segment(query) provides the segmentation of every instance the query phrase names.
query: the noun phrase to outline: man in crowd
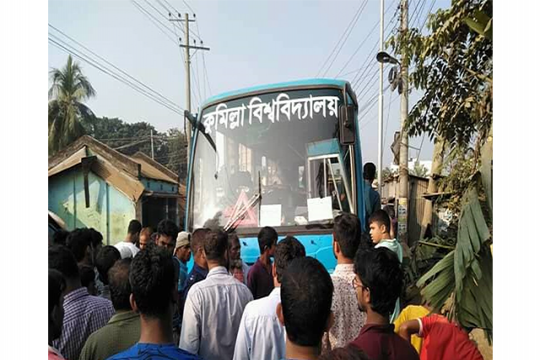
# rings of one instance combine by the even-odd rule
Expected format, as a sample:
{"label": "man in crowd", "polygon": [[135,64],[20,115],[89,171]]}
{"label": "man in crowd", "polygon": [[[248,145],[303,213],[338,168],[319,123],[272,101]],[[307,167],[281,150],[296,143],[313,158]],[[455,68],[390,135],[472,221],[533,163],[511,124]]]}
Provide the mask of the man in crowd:
{"label": "man in crowd", "polygon": [[358,251],[355,258],[354,269],[356,275],[353,282],[357,297],[360,310],[366,313],[366,322],[357,338],[350,344],[362,350],[373,360],[418,360],[418,354],[408,341],[404,340],[394,333],[394,325],[390,323],[390,317],[403,285],[403,272],[396,254],[386,248],[378,248],[371,250]]}
{"label": "man in crowd", "polygon": [[111,301],[111,296],[109,284],[108,273],[109,269],[121,258],[121,254],[116,247],[108,245],[102,248],[98,254],[96,258],[96,267],[98,271],[99,275],[99,279],[103,284],[103,288],[100,296],[105,298]]}
{"label": "man in crowd", "polygon": [[139,238],[142,227],[141,223],[137,220],[134,219],[129,222],[127,234],[124,240],[114,245],[119,251],[122,259],[130,257],[134,257],[138,252],[139,248],[135,245]]}
{"label": "man in crowd", "polygon": [[110,293],[113,305],[116,312],[105,326],[90,335],[83,348],[80,355],[79,360],[102,360],[127,349],[135,344],[139,340],[140,334],[140,324],[139,315],[131,309],[130,301],[131,287],[129,281],[130,266],[133,259],[129,257],[118,261],[110,268],[107,276],[110,289]]}
{"label": "man in crowd", "polygon": [[376,210],[380,210],[381,208],[380,194],[375,190],[374,190],[372,185],[374,181],[376,173],[376,165],[370,162],[365,164],[363,168],[364,188],[364,199],[366,211],[366,218],[369,218]]}
{"label": "man in crowd", "polygon": [[166,248],[170,255],[173,256],[173,254],[179,230],[178,226],[172,221],[168,219],[163,219],[158,225],[157,230],[157,234],[156,245]]}
{"label": "man in crowd", "polygon": [[406,340],[410,341],[411,335],[418,334],[423,340],[420,355],[420,360],[449,360],[453,359],[468,360],[482,360],[483,358],[481,354],[475,345],[469,338],[468,333],[464,330],[460,328],[458,324],[449,322],[445,316],[438,314],[432,314],[423,317],[408,321],[402,324],[399,329],[399,335]]}
{"label": "man in crowd", "polygon": [[235,279],[228,271],[228,235],[221,231],[212,231],[206,235],[203,247],[209,270],[207,278],[193,285],[189,291],[185,304],[179,346],[186,350],[199,355],[206,360],[229,359],[233,358],[235,342],[242,314],[247,303],[253,299],[252,294],[246,286]]}
{"label": "man in crowd", "polygon": [[333,317],[331,310],[333,289],[332,281],[327,271],[319,261],[310,257],[301,257],[293,260],[287,268],[282,277],[281,288],[281,301],[276,310],[280,322],[286,327],[286,359],[315,360],[320,355],[322,338],[325,331],[329,330],[332,325]]}
{"label": "man in crowd", "polygon": [[[379,248],[383,247],[387,248],[395,253],[401,264],[403,261],[403,248],[397,239],[392,239],[390,235],[391,221],[389,216],[386,211],[380,210],[376,210],[369,219],[370,234],[373,242],[375,244],[375,248]],[[396,302],[394,310],[390,318],[391,323],[396,320],[401,310],[399,297]]]}
{"label": "man in crowd", "polygon": [[141,250],[145,249],[148,243],[152,241],[151,236],[153,232],[151,228],[150,227],[146,227],[141,230],[139,237],[138,247]]}
{"label": "man in crowd", "polygon": [[361,241],[362,230],[360,222],[358,217],[352,214],[345,213],[336,217],[334,221],[333,234],[333,250],[334,254],[337,259],[337,265],[331,276],[334,287],[332,306],[335,321],[329,332],[325,333],[323,340],[323,348],[327,350],[339,347],[343,347],[356,338],[365,322],[365,314],[359,311],[355,291],[351,284],[355,276],[354,269],[354,257]]}
{"label": "man in crowd", "polygon": [[236,261],[241,263],[242,276],[243,278],[241,281],[245,284],[247,284],[247,276],[249,272],[250,267],[241,259],[241,251],[240,253],[241,248],[239,239],[237,233],[229,234],[228,241],[229,239],[229,256],[230,262]]}
{"label": "man in crowd", "polygon": [[72,253],[75,257],[76,261],[78,265],[85,266],[83,265],[94,267],[94,262],[95,256],[99,250],[94,247],[95,243],[90,229],[84,228],[77,228],[69,233],[66,240],[66,246]]}
{"label": "man in crowd", "polygon": [[49,269],[48,278],[48,360],[63,360],[64,358],[58,350],[53,347],[53,341],[58,339],[61,335],[64,314],[63,305],[64,298],[63,293],[65,289],[66,285],[65,281],[62,275],[59,271],[53,269]]}
{"label": "man in crowd", "polygon": [[166,359],[173,360],[196,360],[200,358],[180,348],[173,343],[172,318],[177,296],[177,277],[175,270],[174,260],[171,256],[170,252],[163,248],[151,246],[139,252],[132,261],[130,269],[129,280],[131,287],[130,303],[133,310],[140,315],[140,337],[138,342],[128,349],[109,358],[109,360],[162,360]]}
{"label": "man in crowd", "polygon": [[301,257],[305,257],[305,248],[297,239],[291,236],[287,236],[277,244],[275,249],[274,262],[272,266],[272,272],[274,284],[274,288],[268,296],[248,303],[243,313],[236,341],[234,356],[234,360],[253,359],[283,359],[285,356],[285,330],[277,317],[276,310],[277,306],[280,302],[280,293],[282,277],[287,267],[292,260]]}
{"label": "man in crowd", "polygon": [[191,250],[190,246],[191,238],[191,234],[183,231],[178,234],[173,254],[179,265],[180,274],[179,272],[178,290],[179,294],[181,292],[184,286],[187,279],[188,274],[187,269],[187,263],[191,257]]}
{"label": "man in crowd", "polygon": [[81,285],[77,263],[73,255],[66,247],[58,246],[54,246],[49,249],[48,256],[49,268],[57,270],[62,274],[66,282],[65,294],[63,307],[65,313],[63,321],[63,327],[62,334],[58,340],[54,342],[54,346],[68,359],[78,359],[81,350],[89,335],[104,326],[113,315],[114,311],[111,301],[103,298],[89,295],[87,289]]}
{"label": "man in crowd", "polygon": [[254,299],[258,299],[262,297],[268,296],[274,287],[271,266],[271,257],[273,257],[274,251],[278,238],[278,234],[274,228],[268,226],[261,229],[258,235],[258,240],[260,252],[260,256],[252,267],[250,268],[247,279],[247,284],[253,295]]}
{"label": "man in crowd", "polygon": [[182,291],[182,302],[185,302],[185,300],[191,287],[196,283],[205,279],[208,273],[208,266],[203,247],[206,235],[211,231],[206,228],[199,228],[194,231],[192,235],[191,250],[193,255],[194,261],[193,267],[191,271],[188,275],[186,283]]}

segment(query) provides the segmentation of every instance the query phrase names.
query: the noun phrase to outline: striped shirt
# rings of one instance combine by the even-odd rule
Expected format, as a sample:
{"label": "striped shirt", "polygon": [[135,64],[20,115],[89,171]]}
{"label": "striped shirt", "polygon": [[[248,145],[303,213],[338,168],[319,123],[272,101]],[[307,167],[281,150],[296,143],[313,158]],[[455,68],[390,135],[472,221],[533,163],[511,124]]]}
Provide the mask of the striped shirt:
{"label": "striped shirt", "polygon": [[53,343],[53,346],[58,349],[65,358],[72,360],[78,359],[82,348],[90,334],[106,325],[115,312],[113,307],[111,301],[103,298],[89,295],[86,287],[82,287],[71,292],[64,297],[64,312],[63,327],[61,337]]}

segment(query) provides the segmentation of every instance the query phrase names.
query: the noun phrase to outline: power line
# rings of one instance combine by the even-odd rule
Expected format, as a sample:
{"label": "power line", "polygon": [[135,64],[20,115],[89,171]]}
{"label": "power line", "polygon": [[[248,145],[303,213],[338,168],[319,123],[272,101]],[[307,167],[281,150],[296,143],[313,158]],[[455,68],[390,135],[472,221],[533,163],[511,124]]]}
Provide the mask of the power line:
{"label": "power line", "polygon": [[435,1],[437,0],[432,0],[432,2],[428,11],[425,19],[420,30],[420,34],[421,34],[425,26],[426,25],[432,10],[435,4]]}
{"label": "power line", "polygon": [[[159,97],[166,102],[173,106],[178,106],[178,105],[164,96],[160,93],[154,90],[148,86],[118,67],[99,55],[82,44],[62,31],[50,24],[48,24],[50,27],[87,51],[98,58],[122,73]],[[63,41],[57,38],[57,40]]]}
{"label": "power line", "polygon": [[180,115],[183,115],[182,108],[176,105],[174,107],[161,99],[171,102],[157,92],[153,90],[155,94],[161,95],[161,98],[147,91],[114,72],[90,57],[86,54],[82,53],[82,54],[64,41],[53,34],[49,34],[49,42],[58,48],[82,60],[104,73],[129,86],[133,89],[170,110]]}
{"label": "power line", "polygon": [[[158,20],[150,14],[140,5],[133,0],[131,0],[134,6],[147,18],[168,38],[176,45],[177,45],[177,41],[168,34],[165,32],[162,27],[168,30],[171,31],[169,28],[165,26]],[[162,28],[160,25],[161,24]]]}
{"label": "power line", "polygon": [[[374,25],[372,29],[369,32],[364,38],[353,54],[352,54],[348,60],[338,73],[335,78],[337,78],[341,73],[348,65],[350,62],[358,52],[363,45],[370,37],[373,33],[377,26],[380,22],[380,18]],[[392,4],[388,6],[384,13],[385,15],[391,7],[394,5],[397,0],[394,0]],[[396,12],[393,17],[390,21],[389,24],[393,22],[395,17],[396,17]]]}
{"label": "power line", "polygon": [[345,30],[342,34],[340,38],[329,55],[319,70],[316,75],[317,78],[321,72],[326,66],[326,65],[341,42],[343,38],[348,31],[351,26],[357,17],[357,16],[361,10],[364,4],[361,4],[353,17]]}
{"label": "power line", "polygon": [[366,0],[364,3],[364,7],[362,8],[355,21],[353,25],[350,29],[345,38],[341,43],[341,44],[333,59],[324,73],[323,76],[324,77],[332,67],[339,54],[343,48],[351,33],[359,19],[366,6],[368,1]]}

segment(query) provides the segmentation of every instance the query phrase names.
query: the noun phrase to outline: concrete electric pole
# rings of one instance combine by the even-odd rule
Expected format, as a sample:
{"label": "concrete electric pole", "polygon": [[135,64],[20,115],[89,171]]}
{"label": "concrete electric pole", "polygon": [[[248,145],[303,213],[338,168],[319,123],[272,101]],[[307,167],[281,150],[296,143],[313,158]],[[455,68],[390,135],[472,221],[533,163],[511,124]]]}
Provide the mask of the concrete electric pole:
{"label": "concrete electric pole", "polygon": [[[408,64],[409,60],[405,49],[403,48],[401,56],[401,82],[402,86],[401,101],[401,137],[399,159],[399,192],[398,215],[398,236],[400,240],[408,245],[408,199],[409,195],[408,162],[408,132],[406,128],[406,124],[409,110],[408,105]],[[401,31],[402,35],[406,34],[408,30],[408,0],[401,0]]]}
{"label": "concrete electric pole", "polygon": [[[380,61],[379,66],[380,70],[379,83],[379,105],[378,132],[378,153],[377,172],[378,190],[379,194],[382,194],[382,184],[383,142],[383,81],[384,63]],[[384,51],[384,0],[380,0],[380,52]]]}
{"label": "concrete electric pole", "polygon": [[[176,19],[169,19],[172,21],[177,21],[184,22],[185,28],[185,43],[179,46],[185,48],[185,57],[186,87],[186,110],[191,113],[191,81],[190,72],[191,64],[190,55],[191,57],[190,51],[191,49],[198,50],[210,50],[210,48],[206,47],[190,45],[189,40],[189,22],[195,22],[195,19],[190,19],[188,13],[185,13],[183,19],[180,18]],[[189,163],[190,152],[191,148],[191,138],[192,130],[191,123],[185,118],[186,124],[187,155],[188,163]]]}

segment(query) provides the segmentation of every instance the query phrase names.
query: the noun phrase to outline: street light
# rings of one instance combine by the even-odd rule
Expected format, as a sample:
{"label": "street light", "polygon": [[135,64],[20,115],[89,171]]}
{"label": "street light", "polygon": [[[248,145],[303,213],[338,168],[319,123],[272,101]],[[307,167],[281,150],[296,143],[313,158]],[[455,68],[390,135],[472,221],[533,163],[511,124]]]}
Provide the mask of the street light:
{"label": "street light", "polygon": [[383,63],[400,64],[399,60],[398,60],[387,53],[383,51],[377,53],[376,58],[378,62]]}

